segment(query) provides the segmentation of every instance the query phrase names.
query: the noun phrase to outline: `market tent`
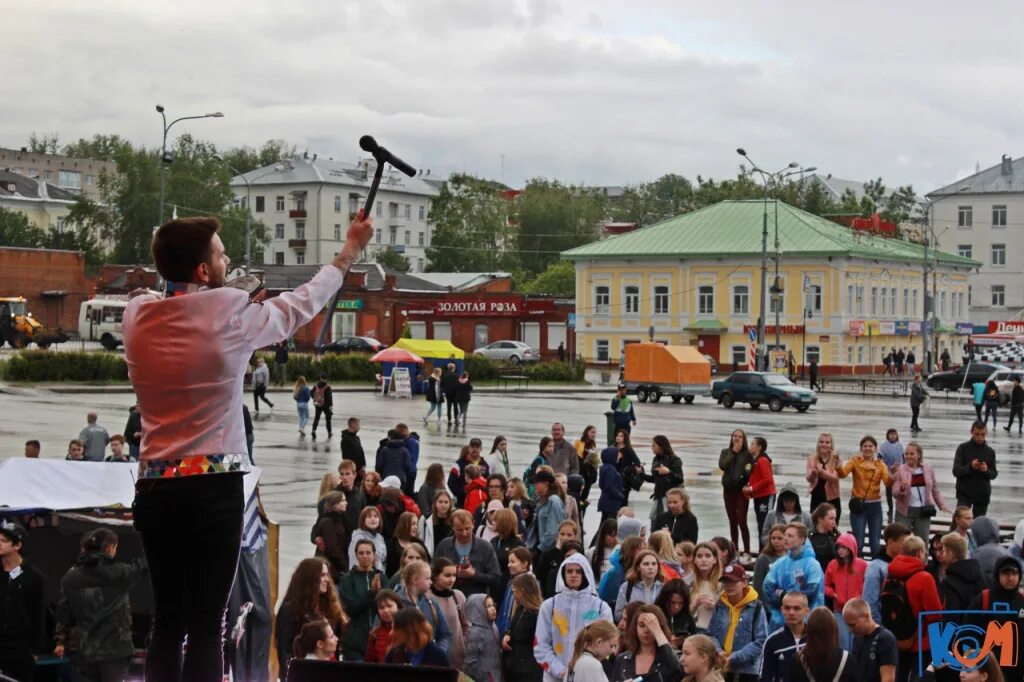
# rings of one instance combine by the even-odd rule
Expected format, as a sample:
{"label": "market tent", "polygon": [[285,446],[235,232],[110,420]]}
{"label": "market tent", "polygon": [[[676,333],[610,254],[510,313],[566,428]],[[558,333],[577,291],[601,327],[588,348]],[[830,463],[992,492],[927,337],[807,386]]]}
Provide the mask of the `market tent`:
{"label": "market tent", "polygon": [[[454,345],[449,340],[427,339],[415,339],[401,338],[389,347],[409,350],[422,358],[425,364],[422,368],[423,378],[429,377],[434,367],[444,368],[450,363],[455,364],[457,373],[461,373],[464,368],[465,352]],[[425,391],[423,385],[415,380],[417,374],[413,371],[410,375],[413,379],[413,392],[417,394]]]}

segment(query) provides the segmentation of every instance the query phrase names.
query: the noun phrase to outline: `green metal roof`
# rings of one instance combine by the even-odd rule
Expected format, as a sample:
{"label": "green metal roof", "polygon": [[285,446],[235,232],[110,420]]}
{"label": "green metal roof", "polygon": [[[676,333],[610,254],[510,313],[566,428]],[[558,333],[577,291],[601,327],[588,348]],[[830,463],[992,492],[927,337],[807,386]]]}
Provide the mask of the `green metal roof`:
{"label": "green metal roof", "polygon": [[[760,256],[762,247],[762,225],[765,203],[761,200],[728,200],[625,234],[564,251],[561,255],[563,260],[698,258],[742,256]],[[782,202],[768,201],[768,249],[773,253],[777,210],[778,232],[783,256],[839,256],[891,261],[923,262],[926,250],[922,245],[856,231]],[[971,268],[981,266],[979,262],[951,254],[939,252],[937,258],[941,264]],[[930,261],[937,256],[932,249],[926,254]]]}
{"label": "green metal roof", "polygon": [[716,319],[701,319],[693,322],[687,328],[688,330],[705,331],[726,331],[729,327]]}

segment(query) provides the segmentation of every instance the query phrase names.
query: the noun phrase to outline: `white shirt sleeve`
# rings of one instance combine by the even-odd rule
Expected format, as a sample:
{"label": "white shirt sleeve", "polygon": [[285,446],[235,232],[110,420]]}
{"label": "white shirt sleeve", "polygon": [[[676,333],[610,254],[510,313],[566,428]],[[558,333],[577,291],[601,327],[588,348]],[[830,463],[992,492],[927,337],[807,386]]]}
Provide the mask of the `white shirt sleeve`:
{"label": "white shirt sleeve", "polygon": [[249,303],[237,314],[237,322],[249,347],[256,349],[290,338],[304,325],[308,323],[320,312],[343,283],[345,274],[333,265],[327,264],[309,282],[295,289],[260,303]]}

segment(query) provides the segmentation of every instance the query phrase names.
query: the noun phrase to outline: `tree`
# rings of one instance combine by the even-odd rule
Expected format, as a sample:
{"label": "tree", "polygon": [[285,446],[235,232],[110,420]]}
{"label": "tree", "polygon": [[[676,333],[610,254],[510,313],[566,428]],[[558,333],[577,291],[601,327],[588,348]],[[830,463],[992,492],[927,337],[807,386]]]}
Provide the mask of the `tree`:
{"label": "tree", "polygon": [[58,137],[57,133],[38,135],[34,132],[30,134],[28,148],[30,152],[42,154],[58,154],[59,150]]}
{"label": "tree", "polygon": [[409,272],[411,266],[409,260],[402,254],[390,248],[377,252],[375,257],[378,264],[388,267],[399,272],[405,273]]}
{"label": "tree", "polygon": [[52,226],[46,233],[41,244],[43,248],[79,251],[84,254],[87,271],[95,272],[98,267],[106,262],[106,253],[90,229],[69,229],[59,230]]}
{"label": "tree", "polygon": [[607,198],[600,191],[589,188],[562,185],[556,181],[536,179],[529,181],[523,193],[519,211],[519,228],[517,239],[520,260],[525,269],[538,273],[557,260],[560,252],[597,240],[598,226],[606,214]]}
{"label": "tree", "polygon": [[116,161],[119,155],[129,153],[132,149],[131,143],[123,138],[116,134],[108,135],[97,134],[91,139],[80,138],[78,141],[65,145],[62,150],[64,155],[76,158],[85,158],[103,161]]}
{"label": "tree", "polygon": [[507,188],[499,183],[457,173],[449,179],[431,205],[428,221],[434,227],[430,246],[425,250],[430,263],[429,270],[435,272],[471,272],[515,269],[517,260],[514,250],[513,232],[515,209],[514,198],[508,198],[505,193]]}
{"label": "tree", "polygon": [[290,145],[285,141],[278,138],[266,141],[259,150],[246,146],[229,149],[221,155],[226,166],[240,173],[247,173],[256,169],[275,164],[281,160],[295,155],[296,149],[294,145]]}
{"label": "tree", "polygon": [[549,266],[533,280],[521,285],[521,292],[529,294],[540,294],[560,296],[574,296],[576,289],[576,278],[575,265],[568,261],[557,261]]}
{"label": "tree", "polygon": [[29,221],[25,215],[15,211],[0,207],[0,245],[12,247],[37,248],[44,242],[44,233]]}

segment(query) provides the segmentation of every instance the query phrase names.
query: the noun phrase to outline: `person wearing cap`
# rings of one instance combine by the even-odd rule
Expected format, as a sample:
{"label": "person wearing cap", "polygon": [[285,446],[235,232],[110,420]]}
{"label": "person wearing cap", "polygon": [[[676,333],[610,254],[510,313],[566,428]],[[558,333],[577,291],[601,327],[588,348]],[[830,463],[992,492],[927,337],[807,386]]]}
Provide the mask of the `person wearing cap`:
{"label": "person wearing cap", "polygon": [[611,408],[613,415],[615,430],[624,429],[628,432],[631,431],[631,427],[637,423],[632,401],[627,397],[627,388],[624,383],[620,383],[617,388],[616,396],[611,401]]}
{"label": "person wearing cap", "polygon": [[784,620],[780,609],[783,597],[787,592],[798,591],[807,595],[809,610],[824,604],[824,574],[817,560],[810,542],[806,526],[798,522],[787,524],[784,536],[784,542],[787,553],[772,565],[765,580],[763,597],[766,605],[771,610],[770,623],[772,630],[783,626]]}
{"label": "person wearing cap", "polygon": [[537,500],[537,504],[533,524],[528,535],[527,544],[528,548],[538,553],[542,553],[556,546],[559,525],[566,519],[565,509],[563,500],[555,491],[556,480],[554,474],[544,466],[537,471],[534,477],[534,484]]}
{"label": "person wearing cap", "polygon": [[768,635],[767,624],[763,606],[758,594],[749,584],[748,574],[740,563],[732,563],[725,567],[720,578],[723,592],[714,610],[708,629],[708,633],[728,657],[727,673],[724,679],[739,682],[752,682],[757,681],[761,666],[762,650]]}
{"label": "person wearing cap", "polygon": [[22,553],[28,532],[19,524],[0,519],[0,673],[21,682],[33,680],[35,667],[34,653],[43,654],[45,632],[44,579],[38,570],[23,559]]}

